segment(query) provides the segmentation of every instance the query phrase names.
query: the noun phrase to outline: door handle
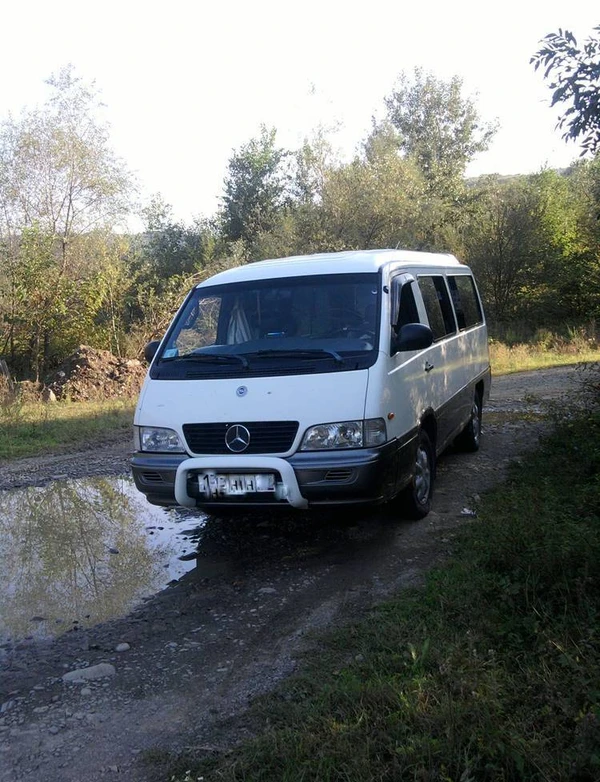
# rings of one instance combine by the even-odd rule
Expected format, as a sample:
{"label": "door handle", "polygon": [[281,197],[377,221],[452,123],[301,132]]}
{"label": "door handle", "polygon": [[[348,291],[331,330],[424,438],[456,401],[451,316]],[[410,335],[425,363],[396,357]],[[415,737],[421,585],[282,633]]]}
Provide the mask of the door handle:
{"label": "door handle", "polygon": [[434,369],[434,365],[427,361],[425,362],[425,366],[424,368],[427,373]]}

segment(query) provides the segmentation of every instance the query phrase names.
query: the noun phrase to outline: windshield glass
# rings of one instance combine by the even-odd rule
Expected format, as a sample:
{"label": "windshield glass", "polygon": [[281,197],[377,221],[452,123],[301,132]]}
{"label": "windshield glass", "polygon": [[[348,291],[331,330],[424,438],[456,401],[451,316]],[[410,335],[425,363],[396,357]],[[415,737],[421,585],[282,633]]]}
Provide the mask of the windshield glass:
{"label": "windshield glass", "polygon": [[[194,363],[194,374],[239,372],[240,368],[256,370],[273,363],[307,362],[315,364],[331,363],[339,367],[340,362],[355,356],[365,358],[376,350],[378,335],[379,287],[377,274],[329,275],[254,281],[195,289],[176,319],[156,363]],[[244,361],[236,361],[233,357],[243,357]]]}

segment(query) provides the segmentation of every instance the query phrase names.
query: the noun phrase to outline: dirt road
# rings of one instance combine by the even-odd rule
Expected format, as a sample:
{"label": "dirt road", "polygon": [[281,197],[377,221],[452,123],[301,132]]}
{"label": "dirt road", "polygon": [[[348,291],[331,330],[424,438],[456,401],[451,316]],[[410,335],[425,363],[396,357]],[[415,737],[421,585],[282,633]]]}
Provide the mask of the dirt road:
{"label": "dirt road", "polygon": [[[211,518],[204,528],[196,567],[176,584],[147,601],[130,616],[84,631],[70,632],[51,642],[26,641],[0,650],[0,781],[60,782],[125,778],[132,782],[153,778],[140,759],[149,748],[174,749],[205,744],[226,746],[233,737],[222,721],[243,711],[248,701],[294,671],[299,654],[318,645],[318,630],[352,619],[403,586],[418,584],[429,567],[449,554],[457,527],[473,520],[479,494],[502,479],[507,463],[535,444],[549,423],[542,415],[548,402],[557,405],[577,388],[577,373],[567,368],[495,378],[490,403],[485,411],[483,446],[478,454],[447,453],[439,462],[433,512],[422,522],[403,522],[378,509],[353,515],[283,516],[228,521]],[[0,488],[7,489],[85,475],[113,474],[127,470],[130,443],[112,442],[87,453],[43,457],[2,465]],[[107,676],[66,684],[62,674],[104,663]]]}

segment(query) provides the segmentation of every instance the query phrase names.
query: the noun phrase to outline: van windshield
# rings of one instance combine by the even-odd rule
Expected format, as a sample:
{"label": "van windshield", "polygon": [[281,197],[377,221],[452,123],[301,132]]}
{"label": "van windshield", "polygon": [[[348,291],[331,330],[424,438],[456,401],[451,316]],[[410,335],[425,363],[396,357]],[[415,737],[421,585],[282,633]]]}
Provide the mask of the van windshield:
{"label": "van windshield", "polygon": [[156,377],[217,376],[244,374],[276,374],[280,368],[319,372],[367,367],[374,362],[377,349],[380,300],[378,274],[368,273],[311,276],[263,280],[197,288],[190,295],[173,323],[155,363]]}

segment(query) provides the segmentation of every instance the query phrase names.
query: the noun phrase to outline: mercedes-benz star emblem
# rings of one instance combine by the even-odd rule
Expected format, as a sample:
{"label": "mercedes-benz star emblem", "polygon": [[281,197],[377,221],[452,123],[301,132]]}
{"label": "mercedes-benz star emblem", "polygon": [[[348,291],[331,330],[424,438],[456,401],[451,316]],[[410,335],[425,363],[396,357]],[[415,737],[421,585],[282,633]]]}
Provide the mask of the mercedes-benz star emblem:
{"label": "mercedes-benz star emblem", "polygon": [[227,430],[225,436],[225,444],[229,450],[236,453],[240,453],[247,449],[250,443],[250,432],[244,425],[232,425]]}

